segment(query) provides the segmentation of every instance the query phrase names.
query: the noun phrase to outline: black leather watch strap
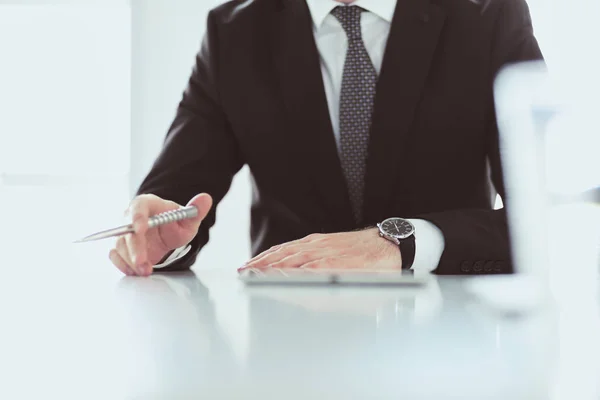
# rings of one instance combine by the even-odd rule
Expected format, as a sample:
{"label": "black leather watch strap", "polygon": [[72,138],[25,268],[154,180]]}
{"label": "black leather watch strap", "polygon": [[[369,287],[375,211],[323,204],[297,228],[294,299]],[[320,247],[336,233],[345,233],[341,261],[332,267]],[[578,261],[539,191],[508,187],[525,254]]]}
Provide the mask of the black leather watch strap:
{"label": "black leather watch strap", "polygon": [[411,269],[414,262],[416,251],[415,235],[413,235],[408,238],[400,241],[400,245],[399,245],[402,257],[402,269],[407,270]]}

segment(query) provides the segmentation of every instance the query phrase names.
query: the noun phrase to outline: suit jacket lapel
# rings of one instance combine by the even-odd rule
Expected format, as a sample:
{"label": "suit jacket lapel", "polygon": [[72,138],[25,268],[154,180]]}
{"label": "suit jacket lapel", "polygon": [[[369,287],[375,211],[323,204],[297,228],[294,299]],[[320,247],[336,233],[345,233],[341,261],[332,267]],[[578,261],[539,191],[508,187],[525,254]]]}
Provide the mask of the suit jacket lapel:
{"label": "suit jacket lapel", "polygon": [[445,19],[445,13],[437,6],[429,4],[429,0],[398,0],[378,84],[370,141],[365,194],[364,213],[366,223],[373,223],[388,217],[389,207],[393,192],[402,182],[402,153],[409,150],[404,147],[425,84],[433,57]]}
{"label": "suit jacket lapel", "polygon": [[304,0],[281,0],[281,7],[275,11],[271,35],[275,69],[286,112],[288,132],[281,132],[288,136],[289,162],[295,163],[300,178],[308,185],[316,188],[315,194],[336,222],[334,229],[348,230],[353,228],[353,217],[336,145],[329,113],[320,66],[320,61],[313,34],[311,15]]}

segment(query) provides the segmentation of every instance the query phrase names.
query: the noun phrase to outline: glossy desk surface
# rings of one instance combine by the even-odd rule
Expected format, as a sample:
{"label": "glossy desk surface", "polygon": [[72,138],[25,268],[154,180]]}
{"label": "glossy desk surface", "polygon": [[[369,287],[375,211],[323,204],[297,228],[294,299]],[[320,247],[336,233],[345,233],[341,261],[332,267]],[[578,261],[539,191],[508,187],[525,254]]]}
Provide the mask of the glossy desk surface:
{"label": "glossy desk surface", "polygon": [[[68,243],[79,235],[75,218],[62,230],[50,229],[59,219],[36,225],[21,223],[18,213],[4,212],[4,222],[12,229],[0,231],[4,249],[0,287],[0,399],[193,399],[553,399],[598,399],[600,353],[599,301],[582,298],[560,308],[551,305],[507,312],[491,307],[472,294],[470,279],[439,278],[422,289],[342,288],[248,288],[238,281],[234,266],[198,267],[195,273],[156,275],[149,278],[125,278],[108,263],[107,254],[110,243],[101,242],[82,246]],[[503,286],[510,299],[523,297],[523,291],[513,297],[514,286]]]}
{"label": "glossy desk surface", "polygon": [[9,302],[3,304],[2,369],[2,398],[73,398],[132,399],[219,398],[246,399],[362,399],[370,398],[449,399],[549,399],[558,389],[557,382],[580,389],[594,379],[562,370],[563,364],[585,368],[588,375],[597,373],[597,360],[585,358],[598,352],[592,345],[599,331],[579,332],[574,327],[562,326],[558,313],[543,309],[529,314],[502,313],[483,305],[465,290],[465,280],[441,279],[422,289],[332,288],[245,288],[233,273],[215,269],[145,278],[126,278],[104,273],[49,274],[2,282]]}

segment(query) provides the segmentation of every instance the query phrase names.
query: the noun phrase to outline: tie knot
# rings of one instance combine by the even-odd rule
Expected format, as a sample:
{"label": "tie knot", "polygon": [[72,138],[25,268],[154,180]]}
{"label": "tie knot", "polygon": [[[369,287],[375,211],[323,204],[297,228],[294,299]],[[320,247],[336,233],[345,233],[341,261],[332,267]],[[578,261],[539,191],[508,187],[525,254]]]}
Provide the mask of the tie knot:
{"label": "tie knot", "polygon": [[360,7],[356,6],[338,6],[331,11],[332,15],[338,19],[347,35],[350,40],[355,39],[362,39],[360,20],[361,22],[361,13],[365,10]]}

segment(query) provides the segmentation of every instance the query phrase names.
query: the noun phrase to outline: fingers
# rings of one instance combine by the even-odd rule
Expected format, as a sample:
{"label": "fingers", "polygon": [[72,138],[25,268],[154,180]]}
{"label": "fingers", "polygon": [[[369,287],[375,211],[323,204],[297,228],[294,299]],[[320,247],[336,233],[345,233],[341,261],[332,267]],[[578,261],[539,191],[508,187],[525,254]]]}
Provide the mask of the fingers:
{"label": "fingers", "polygon": [[136,232],[138,232],[138,229],[145,227],[143,223],[145,220],[147,229],[147,221],[150,215],[151,202],[161,199],[153,195],[140,195],[133,199],[130,204],[126,211],[126,215],[130,216],[133,223],[135,224],[137,221],[137,226],[133,226],[136,228]]}
{"label": "fingers", "polygon": [[306,264],[326,258],[336,254],[336,250],[325,247],[314,246],[314,242],[297,242],[294,244],[290,244],[279,246],[272,250],[267,251],[262,255],[252,260],[239,270],[254,268],[252,269],[272,268],[282,269],[289,268],[301,268]]}
{"label": "fingers", "polygon": [[296,253],[280,259],[265,259],[261,262],[250,263],[239,271],[247,269],[296,269],[300,268],[313,269],[317,268],[319,269],[348,268],[356,268],[355,265],[348,264],[349,260],[345,260],[344,257],[337,257],[333,255],[334,253],[324,251],[316,252],[305,251]]}
{"label": "fingers", "polygon": [[[289,247],[286,247],[286,250],[283,250],[285,245],[277,245],[262,253],[258,255],[246,263],[242,268],[250,267],[254,267],[263,263],[267,260],[268,257],[272,257],[276,254],[281,251],[289,251]],[[284,254],[282,253],[278,255],[281,258],[285,257],[288,253]]]}
{"label": "fingers", "polygon": [[[127,273],[131,271],[137,275],[146,276],[152,273],[152,262],[156,262],[159,253],[165,253],[178,247],[183,243],[189,242],[189,235],[193,236],[197,232],[202,221],[210,211],[213,203],[211,195],[206,194],[200,194],[194,197],[187,205],[194,205],[198,210],[198,216],[192,220],[181,221],[170,228],[171,230],[164,231],[164,227],[160,227],[170,240],[165,240],[165,236],[160,234],[149,234],[149,228],[148,224],[150,216],[164,212],[180,208],[180,205],[172,201],[162,199],[156,195],[145,194],[137,197],[131,202],[126,212],[130,218],[135,232],[118,239],[114,250],[109,255],[111,260],[122,272]],[[180,231],[182,227],[186,231]]]}
{"label": "fingers", "polygon": [[[300,268],[306,264],[323,258],[325,254],[320,254],[313,252],[306,251],[302,251],[291,255],[279,260],[271,262],[264,266],[270,268],[282,269],[291,268]],[[255,268],[261,268],[262,266],[260,265]]]}
{"label": "fingers", "polygon": [[124,237],[119,237],[116,242],[114,249],[120,258],[127,266],[130,269],[137,275],[137,271],[135,268],[133,263],[127,246]]}
{"label": "fingers", "polygon": [[341,257],[328,257],[316,260],[311,261],[301,266],[301,268],[306,269],[339,269],[337,268],[349,269],[364,268],[357,260],[350,257]]}
{"label": "fingers", "polygon": [[157,197],[152,195],[142,195],[135,198],[131,203],[127,212],[131,217],[132,222],[135,232],[133,235],[127,235],[125,240],[128,251],[128,255],[130,255],[132,263],[134,267],[143,268],[145,263],[147,262],[147,249],[146,234],[148,230],[148,222],[151,210],[151,205],[152,201],[161,200]]}
{"label": "fingers", "polygon": [[260,263],[261,264],[264,262],[266,257],[272,257],[268,260],[273,260],[273,253],[279,253],[279,257],[283,258],[302,250],[305,245],[311,244],[314,249],[321,240],[322,242],[325,235],[313,234],[298,240],[275,246],[256,256],[247,263],[244,268],[250,264]]}
{"label": "fingers", "polygon": [[[129,259],[125,259],[131,267],[138,273],[144,275],[149,274],[152,268],[149,258],[149,251],[150,247],[156,248],[158,243],[149,243],[147,234],[149,229],[148,223],[150,216],[169,210],[176,209],[180,207],[177,203],[162,199],[156,195],[146,194],[137,197],[132,201],[126,213],[130,215],[135,234],[126,235],[125,242]],[[163,249],[165,252],[172,249]]]}
{"label": "fingers", "polygon": [[179,222],[182,227],[186,229],[191,229],[195,231],[199,229],[201,223],[206,217],[210,211],[212,207],[213,201],[211,196],[205,193],[197,195],[188,202],[187,206],[195,206],[198,210],[198,215],[195,219],[184,220]]}
{"label": "fingers", "polygon": [[331,234],[316,234],[308,236],[300,240],[273,247],[250,260],[247,264],[237,271],[241,272],[247,269],[254,269],[258,270],[265,269],[315,268],[324,269],[341,268],[348,269],[363,268],[367,265],[376,263],[378,259],[368,256],[372,253],[373,244],[367,243],[371,238],[371,232],[358,232]]}
{"label": "fingers", "polygon": [[125,246],[127,250],[130,257],[131,264],[136,271],[143,271],[147,270],[151,268],[150,263],[148,262],[147,239],[145,234],[136,233],[134,234],[130,234],[125,236]]}
{"label": "fingers", "polygon": [[136,274],[135,273],[127,264],[114,248],[112,249],[109,254],[109,258],[114,265],[123,273],[128,276],[132,276]]}
{"label": "fingers", "polygon": [[323,252],[315,249],[307,250],[300,248],[297,246],[284,246],[257,259],[249,262],[244,268],[296,268],[305,263],[321,257],[323,256]]}
{"label": "fingers", "polygon": [[[125,237],[119,237],[117,240],[116,245],[114,250],[119,257],[121,259],[116,261],[123,264],[133,272],[134,275],[147,276],[151,274],[152,270],[151,265],[147,263],[138,267],[132,260],[132,259]],[[124,265],[118,265],[111,256],[111,260],[118,268],[126,273],[127,269],[122,267]],[[133,236],[132,234],[127,236]]]}

